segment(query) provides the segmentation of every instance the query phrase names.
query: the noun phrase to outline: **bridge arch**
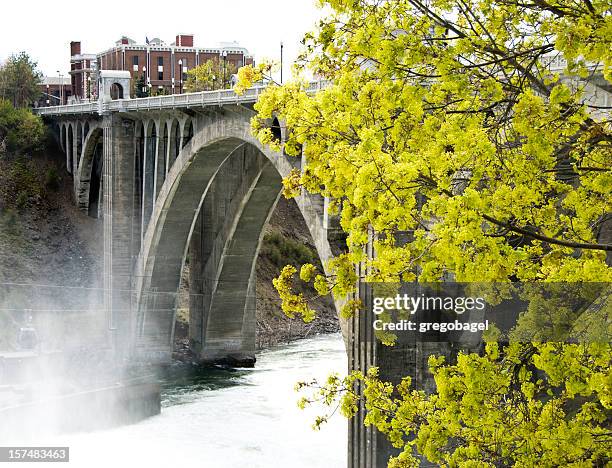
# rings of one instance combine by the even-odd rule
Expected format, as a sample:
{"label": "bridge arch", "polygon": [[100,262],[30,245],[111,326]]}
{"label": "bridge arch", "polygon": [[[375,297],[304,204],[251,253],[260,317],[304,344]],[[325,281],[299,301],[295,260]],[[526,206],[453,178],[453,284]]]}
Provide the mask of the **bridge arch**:
{"label": "bridge arch", "polygon": [[[274,209],[282,188],[281,179],[297,164],[280,153],[270,151],[251,136],[249,114],[237,112],[197,118],[194,135],[179,154],[158,194],[151,218],[146,229],[135,272],[137,302],[136,339],[137,351],[153,351],[169,360],[173,343],[176,294],[189,250],[191,270],[197,262],[200,276],[196,278],[196,316],[190,325],[190,338],[202,361],[248,364],[254,359],[256,319],[255,314],[255,264],[266,224]],[[323,264],[332,256],[320,210],[305,198],[297,201]]]}
{"label": "bridge arch", "polygon": [[141,216],[142,226],[146,226],[151,216],[155,199],[156,169],[158,161],[159,146],[162,142],[160,141],[161,123],[158,119],[148,119],[143,122],[143,133],[144,137],[142,146],[143,152],[142,201],[142,211]]}
{"label": "bridge arch", "polygon": [[280,122],[278,118],[274,117],[272,120],[270,127],[274,141],[283,142],[283,134]]}
{"label": "bridge arch", "polygon": [[98,218],[101,214],[102,169],[103,161],[103,132],[101,127],[97,124],[92,124],[83,142],[83,147],[75,178],[75,196],[79,209],[93,217]]}
{"label": "bridge arch", "polygon": [[110,86],[110,96],[111,100],[124,99],[124,92],[125,92],[123,87],[120,83],[116,82],[113,82]]}
{"label": "bridge arch", "polygon": [[181,132],[182,138],[181,136],[182,145],[181,149],[185,147],[189,143],[193,137],[194,133],[194,123],[193,119],[189,118],[184,120],[181,128]]}
{"label": "bridge arch", "polygon": [[155,165],[155,194],[154,198],[156,197],[164,183],[169,167],[170,139],[172,123],[172,119],[168,120],[163,120],[158,123],[158,142]]}
{"label": "bridge arch", "polygon": [[172,166],[176,159],[182,147],[181,142],[181,126],[179,120],[175,118],[167,122],[168,137],[167,144],[167,149],[168,153],[167,160],[167,164],[168,168]]}
{"label": "bridge arch", "polygon": [[[90,131],[90,123],[89,121],[85,121],[83,125],[83,131],[82,136],[83,142],[84,142],[88,135]],[[80,158],[79,161],[80,163]]]}
{"label": "bridge arch", "polygon": [[75,141],[74,142],[75,134],[75,123],[67,123],[66,142],[66,169],[68,173],[72,174]]}
{"label": "bridge arch", "polygon": [[59,141],[60,147],[63,152],[66,152],[66,146],[67,134],[66,136],[67,129],[67,125],[63,122],[58,124],[59,134]]}
{"label": "bridge arch", "polygon": [[131,80],[131,72],[120,70],[100,70],[98,77],[98,93],[103,102],[119,99],[125,99],[130,98]]}
{"label": "bridge arch", "polygon": [[71,168],[71,172],[76,175],[79,164],[79,161],[82,155],[83,143],[85,138],[84,131],[85,123],[81,121],[77,121],[76,125],[75,136],[75,145],[74,149],[73,160]]}

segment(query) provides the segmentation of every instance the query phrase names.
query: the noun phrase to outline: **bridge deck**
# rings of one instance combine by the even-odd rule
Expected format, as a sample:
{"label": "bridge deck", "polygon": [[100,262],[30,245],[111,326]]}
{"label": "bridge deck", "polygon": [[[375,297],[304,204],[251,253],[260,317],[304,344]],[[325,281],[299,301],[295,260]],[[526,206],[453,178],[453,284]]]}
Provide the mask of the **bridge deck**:
{"label": "bridge deck", "polygon": [[[178,108],[216,106],[231,104],[250,103],[256,102],[260,94],[265,90],[267,86],[257,86],[248,89],[240,96],[231,89],[169,95],[130,99],[122,99],[105,102],[96,101],[66,105],[36,108],[34,112],[40,115],[52,116],[114,112],[132,112]],[[328,84],[324,81],[310,82],[307,92],[316,92]]]}

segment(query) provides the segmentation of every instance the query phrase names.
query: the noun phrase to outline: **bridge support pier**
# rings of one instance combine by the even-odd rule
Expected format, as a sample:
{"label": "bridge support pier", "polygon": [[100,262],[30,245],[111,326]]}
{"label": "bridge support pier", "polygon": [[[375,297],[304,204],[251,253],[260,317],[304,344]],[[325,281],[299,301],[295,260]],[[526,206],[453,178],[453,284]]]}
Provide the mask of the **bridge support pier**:
{"label": "bridge support pier", "polygon": [[135,154],[134,122],[123,118],[116,114],[104,116],[103,123],[103,218],[104,240],[104,301],[109,333],[109,343],[119,355],[127,356],[132,341],[133,319],[132,311],[133,297],[132,291],[133,287],[132,275],[134,254],[132,237],[133,227],[134,168]]}

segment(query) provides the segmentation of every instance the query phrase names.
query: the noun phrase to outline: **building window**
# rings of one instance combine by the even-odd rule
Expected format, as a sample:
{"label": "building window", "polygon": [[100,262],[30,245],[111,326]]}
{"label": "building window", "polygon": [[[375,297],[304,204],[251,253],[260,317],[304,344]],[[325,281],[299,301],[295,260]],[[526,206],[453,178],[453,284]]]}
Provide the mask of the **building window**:
{"label": "building window", "polygon": [[134,56],[132,57],[133,61],[133,64],[134,66],[138,66],[139,64],[139,58],[138,56]]}
{"label": "building window", "polygon": [[163,57],[159,57],[157,58],[158,70],[158,80],[163,80]]}

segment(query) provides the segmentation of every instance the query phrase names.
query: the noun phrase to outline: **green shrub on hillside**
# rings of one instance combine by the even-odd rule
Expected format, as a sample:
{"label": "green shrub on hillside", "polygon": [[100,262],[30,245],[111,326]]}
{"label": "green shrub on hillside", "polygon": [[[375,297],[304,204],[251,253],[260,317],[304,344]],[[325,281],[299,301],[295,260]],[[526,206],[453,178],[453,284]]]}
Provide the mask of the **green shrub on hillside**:
{"label": "green shrub on hillside", "polygon": [[25,208],[29,197],[28,193],[26,191],[22,191],[20,192],[19,192],[15,203],[18,209],[21,210]]}
{"label": "green shrub on hillside", "polygon": [[45,178],[45,186],[51,190],[55,191],[59,189],[60,185],[60,178],[56,168],[52,167],[46,171]]}
{"label": "green shrub on hillside", "polygon": [[20,194],[24,192],[26,197],[31,196],[40,195],[41,191],[41,185],[35,173],[28,165],[27,160],[20,158],[13,162],[9,177],[7,183],[13,186],[10,188],[13,193]]}
{"label": "green shrub on hillside", "polygon": [[315,261],[317,257],[311,249],[302,243],[286,237],[279,233],[276,232],[264,235],[264,240],[262,248],[262,253],[269,258],[271,262],[279,268],[289,264],[291,264],[298,267],[306,263],[311,263]]}
{"label": "green shrub on hillside", "polygon": [[41,118],[33,114],[29,109],[21,108],[16,109],[9,101],[0,99],[0,153],[19,154],[38,149],[42,143],[46,131]]}

